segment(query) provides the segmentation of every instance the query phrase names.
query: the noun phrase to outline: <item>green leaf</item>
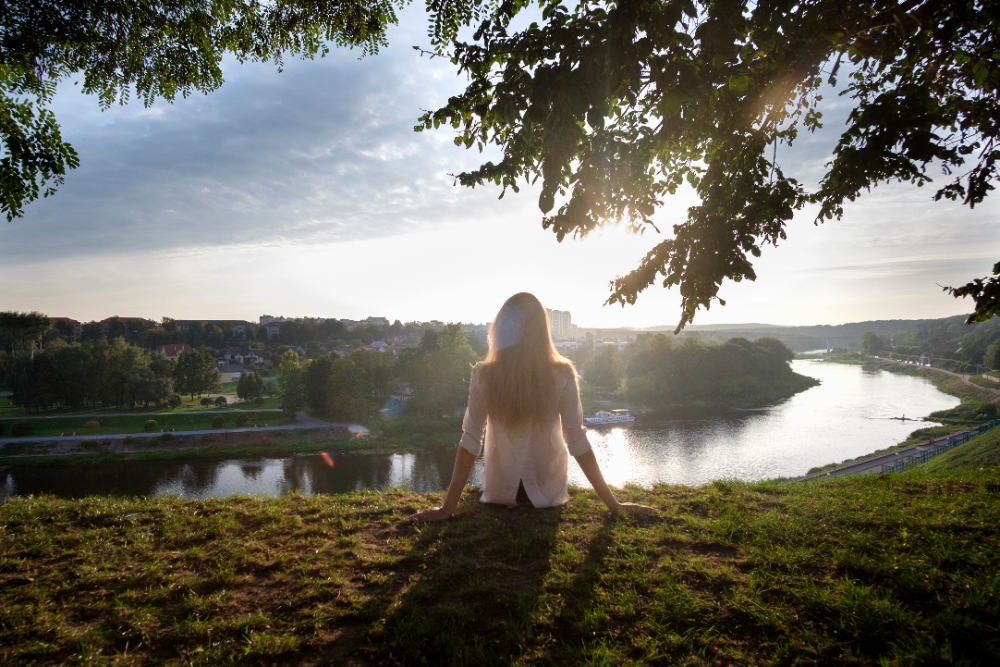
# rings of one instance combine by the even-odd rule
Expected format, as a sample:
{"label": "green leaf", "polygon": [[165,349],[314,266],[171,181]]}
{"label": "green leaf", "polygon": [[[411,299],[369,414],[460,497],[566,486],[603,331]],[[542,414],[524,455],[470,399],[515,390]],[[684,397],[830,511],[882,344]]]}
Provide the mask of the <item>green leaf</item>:
{"label": "green leaf", "polygon": [[732,93],[736,95],[741,96],[745,94],[749,86],[750,80],[746,75],[741,74],[730,78],[729,81],[729,88]]}

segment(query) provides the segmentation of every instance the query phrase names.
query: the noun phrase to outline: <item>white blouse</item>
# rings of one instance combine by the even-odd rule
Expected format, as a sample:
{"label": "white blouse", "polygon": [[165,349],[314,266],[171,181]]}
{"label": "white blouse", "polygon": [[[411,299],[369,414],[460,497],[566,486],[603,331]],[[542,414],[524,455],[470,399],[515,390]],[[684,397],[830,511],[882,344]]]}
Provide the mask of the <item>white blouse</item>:
{"label": "white blouse", "polygon": [[484,482],[481,502],[515,505],[519,482],[522,482],[529,498],[536,508],[559,506],[570,500],[567,489],[568,454],[579,456],[592,450],[583,423],[583,412],[575,379],[569,371],[560,371],[556,377],[558,409],[549,414],[541,426],[526,426],[511,431],[488,420],[483,384],[478,382],[478,364],[472,371],[469,401],[463,423],[463,435],[459,445],[477,457],[482,449],[483,433],[485,428]]}

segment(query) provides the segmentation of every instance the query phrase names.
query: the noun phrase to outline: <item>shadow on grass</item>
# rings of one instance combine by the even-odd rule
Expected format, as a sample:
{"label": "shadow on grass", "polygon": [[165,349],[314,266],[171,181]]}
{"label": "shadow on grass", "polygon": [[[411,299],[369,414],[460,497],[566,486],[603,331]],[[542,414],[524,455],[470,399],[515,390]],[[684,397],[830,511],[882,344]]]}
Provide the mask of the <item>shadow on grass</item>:
{"label": "shadow on grass", "polygon": [[405,573],[394,590],[366,609],[368,628],[364,643],[353,654],[364,663],[416,665],[509,664],[517,660],[532,641],[540,608],[549,602],[544,587],[564,508],[536,509],[527,504],[513,508],[495,505],[479,505],[479,492],[467,494],[454,520],[438,524],[402,524],[399,532],[416,538],[394,570]]}

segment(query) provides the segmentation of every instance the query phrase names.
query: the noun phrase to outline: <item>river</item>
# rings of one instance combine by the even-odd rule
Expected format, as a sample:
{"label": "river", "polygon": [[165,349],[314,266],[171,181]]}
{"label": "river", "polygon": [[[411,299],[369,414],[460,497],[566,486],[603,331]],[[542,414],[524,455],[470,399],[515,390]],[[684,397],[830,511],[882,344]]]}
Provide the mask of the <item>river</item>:
{"label": "river", "polygon": [[[726,413],[700,419],[645,421],[631,427],[591,430],[590,439],[607,481],[614,487],[630,483],[648,486],[657,482],[696,485],[723,478],[752,480],[803,475],[812,467],[864,455],[900,442],[914,429],[929,425],[895,419],[904,415],[913,419],[959,405],[959,399],[942,393],[925,379],[812,360],[792,361],[795,371],[820,379],[822,384],[770,408]],[[309,494],[404,486],[419,492],[439,491],[447,487],[454,458],[454,450],[447,449],[418,454],[392,455],[345,454],[331,451],[328,456],[309,455],[269,458],[218,460],[128,461],[96,465],[12,468],[0,474],[0,499],[13,495],[44,494],[72,497],[100,494],[135,496],[170,494],[196,498],[242,494],[277,495],[294,490]],[[571,460],[570,482],[586,486],[587,482]],[[473,473],[472,484],[480,484],[481,459]]]}

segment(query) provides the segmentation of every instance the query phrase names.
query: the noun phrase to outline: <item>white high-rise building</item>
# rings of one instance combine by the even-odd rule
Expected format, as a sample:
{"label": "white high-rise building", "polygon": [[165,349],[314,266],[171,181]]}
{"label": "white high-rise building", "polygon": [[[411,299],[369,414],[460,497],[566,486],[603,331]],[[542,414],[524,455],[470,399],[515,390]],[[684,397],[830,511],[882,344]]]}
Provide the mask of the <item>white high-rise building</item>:
{"label": "white high-rise building", "polygon": [[570,311],[565,311],[546,309],[549,320],[551,334],[553,339],[572,338],[572,327]]}

